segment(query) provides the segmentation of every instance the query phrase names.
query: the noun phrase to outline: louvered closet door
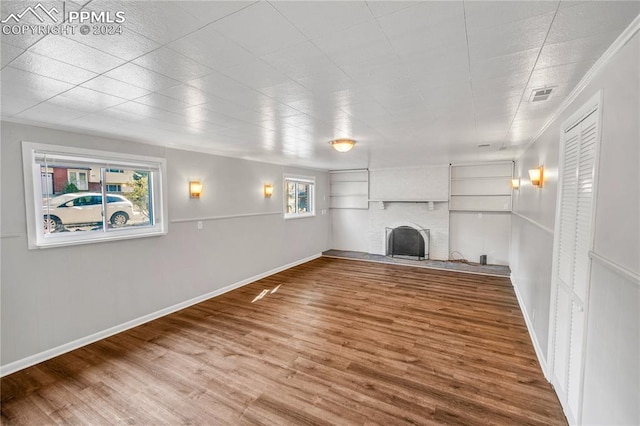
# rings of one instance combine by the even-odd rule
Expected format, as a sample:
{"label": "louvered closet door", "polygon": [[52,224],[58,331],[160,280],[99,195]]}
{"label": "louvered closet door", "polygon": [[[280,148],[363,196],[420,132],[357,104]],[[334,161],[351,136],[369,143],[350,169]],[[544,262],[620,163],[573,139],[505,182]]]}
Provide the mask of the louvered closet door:
{"label": "louvered closet door", "polygon": [[585,305],[587,296],[590,264],[588,253],[591,249],[591,228],[593,204],[594,174],[596,157],[597,127],[598,111],[593,111],[579,122],[565,132],[563,143],[563,156],[558,241],[555,254],[556,278],[553,359],[554,384],[562,402],[574,421],[578,421],[582,388],[582,375],[585,321]]}

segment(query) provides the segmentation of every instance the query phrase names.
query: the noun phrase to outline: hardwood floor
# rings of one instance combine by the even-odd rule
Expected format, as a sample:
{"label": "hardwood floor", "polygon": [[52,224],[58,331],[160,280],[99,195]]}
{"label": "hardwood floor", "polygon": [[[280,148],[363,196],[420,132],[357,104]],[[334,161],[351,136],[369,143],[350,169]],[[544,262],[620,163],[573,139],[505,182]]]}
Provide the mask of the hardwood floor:
{"label": "hardwood floor", "polygon": [[2,424],[206,424],[211,425],[274,424],[451,424],[566,425],[559,402],[540,370],[509,279],[348,260],[321,258],[3,378],[1,382]]}

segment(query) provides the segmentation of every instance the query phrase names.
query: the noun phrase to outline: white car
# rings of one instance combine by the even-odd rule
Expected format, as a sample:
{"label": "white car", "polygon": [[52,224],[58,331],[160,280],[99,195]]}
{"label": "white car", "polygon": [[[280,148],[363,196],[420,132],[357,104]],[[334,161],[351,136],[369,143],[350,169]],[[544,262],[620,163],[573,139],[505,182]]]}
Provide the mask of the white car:
{"label": "white car", "polygon": [[[103,222],[102,205],[102,193],[71,193],[52,198],[47,205],[43,206],[44,218],[44,228],[46,233],[60,231],[64,230],[64,226],[73,225],[79,226],[84,225],[100,224]],[[122,195],[114,194],[107,194],[107,215],[112,226],[121,226],[127,223],[129,219],[133,216],[133,204]]]}

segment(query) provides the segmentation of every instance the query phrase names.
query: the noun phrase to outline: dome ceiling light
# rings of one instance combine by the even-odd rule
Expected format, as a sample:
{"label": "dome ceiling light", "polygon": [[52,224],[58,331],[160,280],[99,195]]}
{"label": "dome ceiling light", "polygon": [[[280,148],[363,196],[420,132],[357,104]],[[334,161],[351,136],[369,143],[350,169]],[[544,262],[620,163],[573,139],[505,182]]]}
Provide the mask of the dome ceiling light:
{"label": "dome ceiling light", "polygon": [[354,146],[356,142],[355,140],[351,139],[336,139],[331,141],[330,142],[331,145],[336,151],[341,152],[347,152],[351,150]]}

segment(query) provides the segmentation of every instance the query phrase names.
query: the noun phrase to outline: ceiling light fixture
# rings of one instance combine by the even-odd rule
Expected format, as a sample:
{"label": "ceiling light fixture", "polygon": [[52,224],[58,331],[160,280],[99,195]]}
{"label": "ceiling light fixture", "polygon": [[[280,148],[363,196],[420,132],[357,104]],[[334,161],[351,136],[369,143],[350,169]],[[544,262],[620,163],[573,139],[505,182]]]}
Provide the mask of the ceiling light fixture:
{"label": "ceiling light fixture", "polygon": [[351,139],[336,139],[331,141],[330,142],[331,145],[336,151],[341,152],[346,152],[351,150],[354,146],[356,142],[355,140]]}

